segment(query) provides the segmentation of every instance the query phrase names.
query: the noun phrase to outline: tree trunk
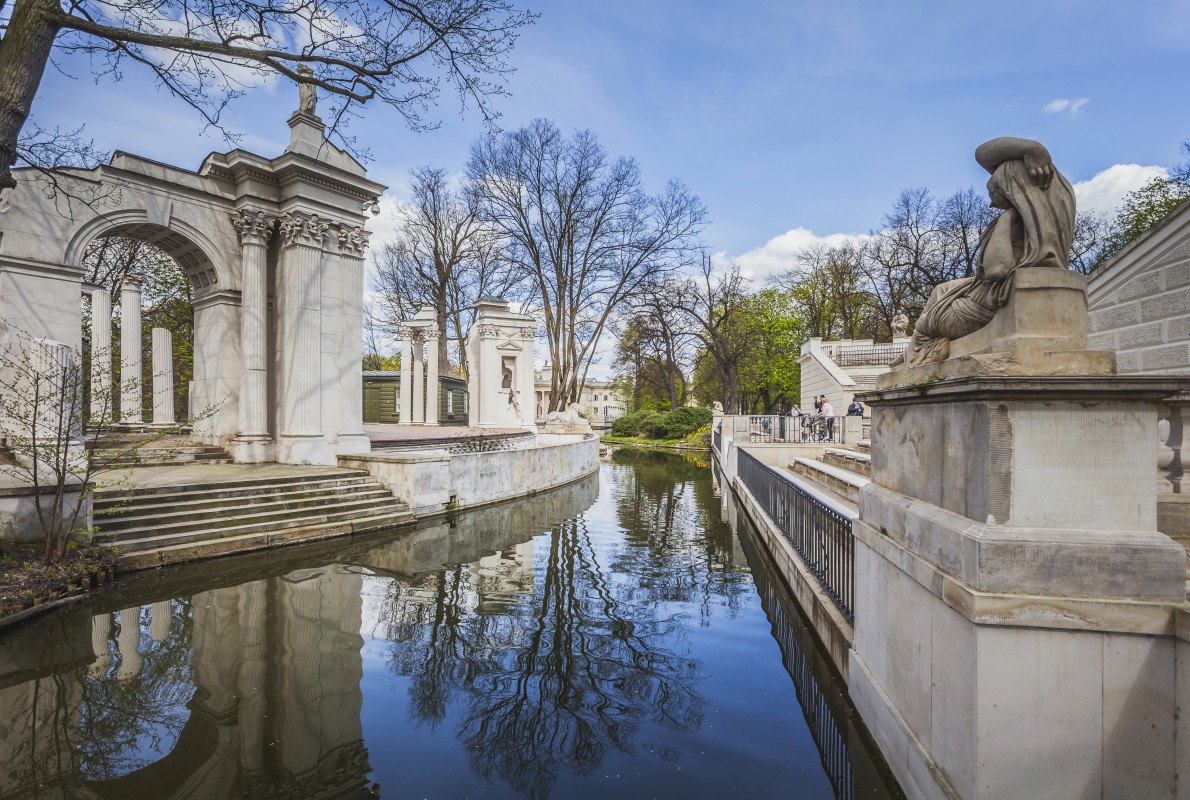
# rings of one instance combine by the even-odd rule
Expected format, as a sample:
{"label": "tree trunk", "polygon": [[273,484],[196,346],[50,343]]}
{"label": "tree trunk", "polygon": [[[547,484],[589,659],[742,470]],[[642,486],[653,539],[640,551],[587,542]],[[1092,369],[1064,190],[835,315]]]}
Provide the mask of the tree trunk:
{"label": "tree trunk", "polygon": [[58,20],[62,13],[58,0],[16,0],[9,23],[0,44],[0,191],[17,185],[10,171],[16,160],[16,150],[18,138],[27,120],[55,39],[61,27]]}

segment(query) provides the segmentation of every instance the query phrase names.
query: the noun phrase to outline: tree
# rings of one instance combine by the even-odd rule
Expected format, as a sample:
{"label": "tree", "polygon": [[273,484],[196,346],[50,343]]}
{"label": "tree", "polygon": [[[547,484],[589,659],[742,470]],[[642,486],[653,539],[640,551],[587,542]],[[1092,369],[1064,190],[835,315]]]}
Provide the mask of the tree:
{"label": "tree", "polygon": [[1105,265],[1130,243],[1144,234],[1153,226],[1190,197],[1190,181],[1179,178],[1175,172],[1173,177],[1159,177],[1151,180],[1140,188],[1128,193],[1110,226],[1101,248],[1096,255],[1094,269]]}
{"label": "tree", "polygon": [[864,331],[870,328],[873,311],[873,295],[867,288],[871,283],[865,281],[863,254],[860,249],[850,246],[831,248],[816,246],[799,253],[799,267],[776,276],[773,281],[774,285],[790,294],[798,317],[804,321],[807,335],[829,339],[862,338]]}
{"label": "tree", "polygon": [[563,409],[576,402],[603,333],[617,308],[638,295],[645,285],[676,269],[685,259],[706,216],[701,201],[680,183],[672,180],[658,196],[644,192],[638,166],[629,158],[610,159],[591,131],[580,131],[567,139],[551,121],[537,119],[521,130],[486,136],[473,146],[467,167],[484,220],[503,236],[503,257],[524,276],[543,315],[546,341],[552,366],[551,410]]}
{"label": "tree", "polygon": [[619,337],[615,364],[631,387],[632,411],[639,410],[645,397],[649,398],[648,407],[676,409],[685,405],[688,398],[689,383],[686,376],[693,360],[695,339],[690,321],[674,304],[682,292],[682,280],[675,278],[667,278],[643,288],[638,297],[632,301],[626,313],[627,321]]}
{"label": "tree", "polygon": [[701,264],[701,276],[689,279],[680,285],[680,293],[674,299],[673,308],[687,317],[704,352],[714,365],[715,382],[695,374],[696,383],[705,398],[705,389],[717,384],[719,389],[718,398],[729,413],[741,413],[740,366],[750,345],[747,335],[739,335],[746,322],[747,292],[738,265],[732,264],[725,270],[716,270],[709,257],[704,255]]}
{"label": "tree", "polygon": [[[5,470],[29,488],[43,538],[45,560],[59,560],[65,553],[70,536],[83,529],[95,478],[119,465],[130,455],[172,433],[177,433],[178,426],[156,429],[152,434],[103,449],[84,445],[88,438],[115,425],[115,404],[121,390],[135,384],[136,378],[128,379],[123,387],[117,381],[107,380],[105,392],[93,406],[90,402],[92,390],[78,353],[64,343],[38,339],[0,325],[0,437],[9,459]],[[192,421],[210,416],[218,409],[208,407],[192,417]]]}
{"label": "tree", "polygon": [[413,129],[433,127],[426,115],[445,85],[454,88],[464,106],[473,104],[488,122],[496,118],[492,99],[504,93],[503,80],[511,70],[505,60],[523,27],[533,22],[534,14],[516,9],[507,0],[279,0],[210,0],[199,5],[183,0],[74,0],[64,5],[58,0],[14,0],[0,48],[0,190],[16,185],[10,170],[14,163],[38,164],[70,148],[37,130],[21,139],[46,66],[54,55],[81,54],[90,58],[98,75],[119,79],[128,61],[149,69],[159,85],[197,111],[205,123],[234,138],[222,125],[222,114],[230,102],[244,94],[251,83],[277,74],[330,95],[330,129],[336,132],[359,105],[375,100],[393,107]]}
{"label": "tree", "polygon": [[[484,294],[505,295],[515,282],[515,274],[496,259],[497,238],[479,219],[474,192],[451,190],[445,169],[423,166],[410,171],[412,200],[398,210],[399,232],[394,240],[385,243],[378,258],[375,285],[377,305],[386,316],[390,329],[412,317],[423,304],[433,309],[441,342],[456,341],[460,369],[466,372],[466,356],[463,340],[474,316],[473,305]],[[444,346],[438,352],[440,374],[447,374],[450,362],[448,348]]]}

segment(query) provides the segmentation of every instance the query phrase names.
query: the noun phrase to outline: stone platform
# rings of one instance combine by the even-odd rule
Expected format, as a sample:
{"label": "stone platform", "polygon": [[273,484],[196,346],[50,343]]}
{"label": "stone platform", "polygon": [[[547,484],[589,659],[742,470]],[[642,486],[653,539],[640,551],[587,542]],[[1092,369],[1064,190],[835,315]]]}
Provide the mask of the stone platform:
{"label": "stone platform", "polygon": [[520,428],[484,428],[474,427],[384,424],[369,423],[363,426],[365,432],[372,444],[372,448],[385,450],[455,445],[467,442],[492,442],[531,436],[530,432]]}

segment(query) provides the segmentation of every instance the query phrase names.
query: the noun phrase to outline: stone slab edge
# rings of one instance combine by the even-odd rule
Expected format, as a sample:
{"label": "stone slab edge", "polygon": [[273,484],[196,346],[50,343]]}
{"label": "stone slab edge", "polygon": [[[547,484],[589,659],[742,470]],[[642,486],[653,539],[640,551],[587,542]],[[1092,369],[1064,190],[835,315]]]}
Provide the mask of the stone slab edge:
{"label": "stone slab edge", "polygon": [[887,763],[908,797],[932,800],[958,800],[960,796],[911,730],[857,651],[853,649],[850,653],[851,664],[849,672],[848,694],[859,716],[871,733]]}
{"label": "stone slab edge", "polygon": [[862,521],[857,521],[853,528],[858,539],[921,586],[973,623],[982,625],[1171,636],[1190,641],[1190,604],[1183,602],[1086,598],[980,592],[955,579]]}
{"label": "stone slab edge", "polygon": [[814,631],[823,644],[833,663],[846,682],[849,668],[849,653],[854,640],[854,629],[803,562],[798,554],[767,515],[744,483],[737,477],[733,480],[732,489],[739,503],[739,508],[749,519],[759,533],[762,544],[777,567],[782,579],[791,589],[803,611],[810,619]]}
{"label": "stone slab edge", "polygon": [[1159,401],[1184,390],[1190,383],[1190,379],[1171,376],[1152,376],[1125,375],[1117,376],[982,376],[947,378],[860,392],[862,402],[896,405],[949,402],[964,400],[1049,400],[1070,399],[1089,402],[1099,400],[1136,401]]}

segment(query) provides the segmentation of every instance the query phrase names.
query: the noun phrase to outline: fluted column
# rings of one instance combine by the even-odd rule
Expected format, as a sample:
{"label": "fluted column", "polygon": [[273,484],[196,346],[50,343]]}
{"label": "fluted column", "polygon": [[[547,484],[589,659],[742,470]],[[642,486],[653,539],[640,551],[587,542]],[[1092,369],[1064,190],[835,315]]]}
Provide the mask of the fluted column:
{"label": "fluted column", "polygon": [[155,602],[151,606],[150,635],[152,640],[156,642],[165,641],[168,637],[171,624],[172,606],[169,600]]}
{"label": "fluted column", "polygon": [[317,216],[294,212],[286,215],[280,225],[283,243],[278,291],[283,295],[278,334],[279,367],[279,436],[277,460],[289,463],[333,463],[333,454],[325,452],[321,423],[320,381],[321,373],[321,266],[323,242],[330,224]]}
{"label": "fluted column", "polygon": [[520,395],[519,400],[520,406],[522,427],[528,430],[536,431],[535,418],[535,405],[533,401],[535,388],[534,369],[534,355],[535,329],[530,327],[520,329],[522,352],[519,357],[520,381]]}
{"label": "fluted column", "polygon": [[402,326],[400,344],[399,414],[398,420],[400,424],[412,424],[412,370],[413,356],[411,335],[408,326]]}
{"label": "fluted column", "polygon": [[413,407],[411,420],[413,424],[425,424],[424,391],[425,387],[423,361],[424,357],[424,349],[423,342],[424,330],[419,330],[415,333],[412,378],[413,383],[412,394],[412,401]]}
{"label": "fluted column", "polygon": [[267,276],[268,243],[277,219],[262,212],[246,210],[234,216],[232,221],[240,238],[242,267],[241,286],[240,334],[241,359],[238,416],[238,433],[234,450],[238,461],[258,461],[271,460],[271,454],[265,448],[270,439],[268,424]]}
{"label": "fluted column", "polygon": [[172,348],[172,334],[167,328],[152,328],[152,361],[153,409],[153,425],[166,427],[175,425],[174,404],[174,390]]}
{"label": "fluted column", "polygon": [[439,372],[438,361],[439,334],[436,329],[428,328],[425,332],[427,377],[425,388],[426,395],[425,412],[425,425],[438,425]]}
{"label": "fluted column", "polygon": [[341,225],[338,232],[341,278],[340,283],[341,301],[340,372],[340,415],[338,454],[366,452],[370,451],[370,443],[363,429],[363,391],[362,387],[364,267],[364,260],[369,234],[360,227]]}
{"label": "fluted column", "polygon": [[141,289],[139,283],[126,278],[121,287],[120,297],[121,319],[121,364],[120,387],[121,409],[120,420],[125,423],[138,424],[143,423],[142,406],[142,352],[141,329]]}
{"label": "fluted column", "polygon": [[120,610],[120,630],[117,639],[121,661],[116,673],[116,679],[125,680],[138,676],[142,666],[142,659],[139,652],[140,636],[139,615],[140,607],[131,607]]}
{"label": "fluted column", "polygon": [[111,656],[109,645],[113,627],[112,614],[108,612],[93,616],[91,622],[91,636],[92,648],[96,658],[89,669],[89,674],[94,678],[101,678],[105,676],[111,663]]}
{"label": "fluted column", "polygon": [[91,294],[91,420],[93,426],[109,424],[113,418],[111,317],[112,313],[111,296],[106,289],[94,289]]}

